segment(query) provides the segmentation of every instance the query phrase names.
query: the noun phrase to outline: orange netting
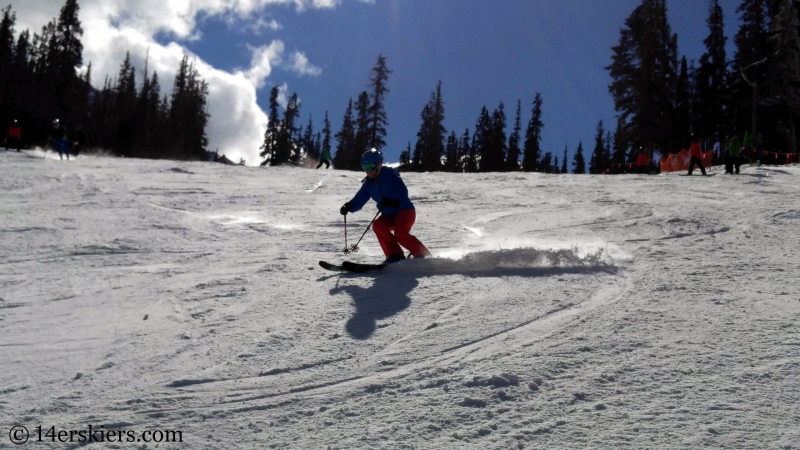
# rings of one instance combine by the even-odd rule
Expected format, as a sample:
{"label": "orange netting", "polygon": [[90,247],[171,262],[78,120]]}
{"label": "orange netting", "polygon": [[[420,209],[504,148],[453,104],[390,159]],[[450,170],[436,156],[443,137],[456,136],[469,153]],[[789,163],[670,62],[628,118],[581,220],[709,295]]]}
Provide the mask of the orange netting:
{"label": "orange netting", "polygon": [[[663,172],[688,171],[691,158],[689,151],[683,148],[680,152],[663,156],[660,160],[660,171]],[[702,153],[702,162],[704,167],[712,167],[714,154],[713,149]]]}

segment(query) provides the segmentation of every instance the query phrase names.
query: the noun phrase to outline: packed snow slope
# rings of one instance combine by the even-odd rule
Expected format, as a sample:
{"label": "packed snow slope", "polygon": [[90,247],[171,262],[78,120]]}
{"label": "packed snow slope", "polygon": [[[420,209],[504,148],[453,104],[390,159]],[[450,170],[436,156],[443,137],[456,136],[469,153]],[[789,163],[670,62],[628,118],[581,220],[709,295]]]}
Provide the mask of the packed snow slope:
{"label": "packed snow slope", "polygon": [[[626,176],[403,173],[418,214],[413,232],[434,252],[434,259],[406,261],[378,273],[341,275],[320,269],[318,260],[378,262],[384,258],[371,231],[354,254],[343,256],[344,228],[338,208],[358,190],[363,174],[348,171],[249,167],[82,156],[69,162],[35,151],[0,153],[0,448],[14,448],[6,431],[16,425],[73,430],[104,426],[106,430],[181,430],[184,443],[160,443],[158,449],[338,449],[681,448],[800,449],[800,187],[800,167],[745,167],[740,176]],[[348,218],[348,244],[357,240],[375,214],[373,202]],[[101,448],[156,448],[156,444],[102,443]],[[78,448],[82,443],[51,444],[55,448]]]}

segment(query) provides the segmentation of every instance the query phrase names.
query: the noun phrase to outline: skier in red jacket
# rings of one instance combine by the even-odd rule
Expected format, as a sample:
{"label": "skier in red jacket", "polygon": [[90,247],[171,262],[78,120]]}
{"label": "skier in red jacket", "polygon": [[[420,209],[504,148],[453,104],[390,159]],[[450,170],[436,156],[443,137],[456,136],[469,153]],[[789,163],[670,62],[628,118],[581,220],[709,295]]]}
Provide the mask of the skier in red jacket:
{"label": "skier in red jacket", "polygon": [[21,129],[17,120],[15,119],[8,128],[6,142],[6,150],[15,147],[19,153],[21,146]]}
{"label": "skier in red jacket", "polygon": [[636,162],[637,169],[638,173],[643,174],[649,174],[648,165],[649,160],[647,154],[642,147],[640,147],[638,156]]}
{"label": "skier in red jacket", "polygon": [[416,258],[431,256],[430,252],[410,231],[416,219],[416,213],[415,208],[409,197],[407,188],[397,171],[390,167],[383,167],[383,154],[374,148],[364,153],[361,159],[362,167],[367,176],[364,180],[361,187],[354,197],[340,208],[340,213],[344,215],[361,210],[371,198],[375,200],[381,215],[374,223],[372,228],[386,257],[384,264],[394,263],[406,259],[402,247],[408,248],[411,257]]}
{"label": "skier in red jacket", "polygon": [[690,147],[690,157],[691,157],[688,171],[688,175],[692,175],[693,169],[696,164],[700,169],[703,176],[707,175],[706,174],[704,167],[702,163],[702,157],[700,140],[693,132],[692,137],[692,141]]}

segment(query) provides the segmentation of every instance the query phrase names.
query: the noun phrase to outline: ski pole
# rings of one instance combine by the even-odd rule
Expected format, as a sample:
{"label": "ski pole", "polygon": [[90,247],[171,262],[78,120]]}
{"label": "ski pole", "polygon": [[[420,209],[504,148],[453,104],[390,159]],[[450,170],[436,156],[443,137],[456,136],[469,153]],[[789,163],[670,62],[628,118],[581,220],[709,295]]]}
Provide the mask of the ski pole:
{"label": "ski pole", "polygon": [[349,250],[347,242],[347,232],[346,215],[343,216],[344,220],[344,230],[345,246],[343,251],[345,254],[349,253]]}
{"label": "ski pole", "polygon": [[357,251],[358,249],[358,245],[372,225],[377,218],[381,211],[379,210],[376,214],[375,216],[367,227],[362,235],[359,239],[357,243],[353,245],[353,251]]}

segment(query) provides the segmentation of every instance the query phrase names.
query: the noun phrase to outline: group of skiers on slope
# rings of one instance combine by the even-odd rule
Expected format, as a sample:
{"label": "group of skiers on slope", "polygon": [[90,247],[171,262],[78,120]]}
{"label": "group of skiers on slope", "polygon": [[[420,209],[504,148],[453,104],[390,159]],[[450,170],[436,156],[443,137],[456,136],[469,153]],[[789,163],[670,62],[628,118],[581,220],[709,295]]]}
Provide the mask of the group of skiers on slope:
{"label": "group of skiers on slope", "polygon": [[[728,142],[727,149],[721,152],[725,154],[724,158],[725,162],[725,174],[739,174],[742,156],[742,151],[752,151],[752,139],[749,133],[745,132],[742,142],[735,136],[728,136]],[[688,173],[688,175],[692,175],[693,169],[696,164],[701,170],[702,175],[706,175],[705,169],[702,163],[702,155],[700,145],[700,139],[693,134],[690,149],[690,154],[691,158]]]}
{"label": "group of skiers on slope", "polygon": [[[736,136],[729,136],[727,149],[722,152],[725,156],[725,174],[740,174],[741,156],[743,151],[752,151],[752,139],[748,132],[745,132],[742,142]],[[700,168],[702,175],[707,175],[702,160],[701,141],[693,132],[691,136],[690,153],[690,159],[688,175],[692,175],[695,166]],[[648,156],[643,147],[640,147],[636,162],[637,172],[646,174],[650,171],[648,167],[649,161]]]}
{"label": "group of skiers on slope", "polygon": [[367,176],[362,181],[361,187],[352,199],[341,206],[340,212],[343,216],[361,210],[371,198],[376,202],[380,215],[373,223],[372,227],[386,258],[384,264],[395,263],[406,259],[402,246],[410,252],[410,258],[424,258],[432,254],[410,231],[416,220],[416,213],[415,208],[409,197],[407,188],[397,170],[383,166],[383,156],[381,152],[373,148],[365,152],[361,158],[361,165]]}
{"label": "group of skiers on slope", "polygon": [[[52,126],[49,131],[49,139],[58,152],[61,159],[66,155],[67,159],[70,160],[70,150],[75,157],[79,154],[86,139],[86,134],[79,125],[71,147],[68,138],[68,130],[61,124],[59,119],[55,119],[52,123]],[[8,128],[5,142],[5,146],[7,150],[14,148],[19,152],[22,147],[22,129],[17,119],[14,119]]]}

